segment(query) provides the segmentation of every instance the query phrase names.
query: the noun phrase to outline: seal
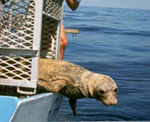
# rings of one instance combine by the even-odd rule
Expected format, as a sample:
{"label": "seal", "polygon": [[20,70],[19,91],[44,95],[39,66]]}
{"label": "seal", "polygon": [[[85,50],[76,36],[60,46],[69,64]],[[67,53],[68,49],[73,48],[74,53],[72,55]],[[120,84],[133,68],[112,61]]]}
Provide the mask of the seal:
{"label": "seal", "polygon": [[108,106],[117,104],[118,100],[117,102],[116,94],[118,90],[117,86],[114,80],[109,76],[102,74],[94,73],[84,68],[69,62],[60,60],[48,59],[41,58],[39,61],[39,74],[38,89],[44,88],[47,92],[48,91],[55,93],[59,93],[69,98],[69,102],[74,115],[75,117],[76,113],[76,105],[77,99],[82,98],[88,97],[89,98],[93,98],[101,101],[103,104]]}

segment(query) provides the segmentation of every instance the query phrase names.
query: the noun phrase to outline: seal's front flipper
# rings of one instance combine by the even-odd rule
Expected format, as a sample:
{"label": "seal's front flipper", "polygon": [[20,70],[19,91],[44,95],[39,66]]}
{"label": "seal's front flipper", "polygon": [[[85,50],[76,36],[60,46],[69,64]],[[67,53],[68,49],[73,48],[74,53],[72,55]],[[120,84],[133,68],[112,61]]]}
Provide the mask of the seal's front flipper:
{"label": "seal's front flipper", "polygon": [[75,99],[69,98],[69,103],[70,105],[74,116],[76,116],[76,105],[77,99]]}
{"label": "seal's front flipper", "polygon": [[54,82],[48,81],[42,80],[44,79],[39,79],[38,85],[41,87],[47,88],[45,89],[51,92],[57,93],[63,88],[66,86],[66,81],[64,80],[58,80]]}

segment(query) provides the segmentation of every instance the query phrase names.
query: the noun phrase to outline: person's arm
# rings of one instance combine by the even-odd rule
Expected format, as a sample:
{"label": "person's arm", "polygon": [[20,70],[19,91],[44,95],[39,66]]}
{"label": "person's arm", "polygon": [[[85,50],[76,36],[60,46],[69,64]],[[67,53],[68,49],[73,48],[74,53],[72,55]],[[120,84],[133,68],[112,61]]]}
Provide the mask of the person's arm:
{"label": "person's arm", "polygon": [[78,7],[80,3],[80,0],[66,0],[66,1],[68,5],[72,10],[76,10]]}

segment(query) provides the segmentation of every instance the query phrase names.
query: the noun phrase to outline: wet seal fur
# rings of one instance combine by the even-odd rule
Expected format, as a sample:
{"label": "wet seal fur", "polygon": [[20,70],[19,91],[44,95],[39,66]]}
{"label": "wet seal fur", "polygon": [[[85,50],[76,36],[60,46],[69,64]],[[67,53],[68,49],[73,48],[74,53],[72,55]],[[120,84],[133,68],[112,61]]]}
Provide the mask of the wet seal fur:
{"label": "wet seal fur", "polygon": [[109,76],[92,72],[84,68],[66,61],[63,61],[51,59],[47,59],[41,58],[39,62],[40,67],[39,70],[39,74],[38,89],[44,88],[45,90],[56,93],[59,93],[69,98],[69,102],[72,109],[74,115],[76,115],[76,105],[77,99],[86,97],[90,98],[94,98],[101,101],[103,104],[108,106],[117,104],[117,100],[116,96],[117,90],[118,89],[116,84],[114,80]]}

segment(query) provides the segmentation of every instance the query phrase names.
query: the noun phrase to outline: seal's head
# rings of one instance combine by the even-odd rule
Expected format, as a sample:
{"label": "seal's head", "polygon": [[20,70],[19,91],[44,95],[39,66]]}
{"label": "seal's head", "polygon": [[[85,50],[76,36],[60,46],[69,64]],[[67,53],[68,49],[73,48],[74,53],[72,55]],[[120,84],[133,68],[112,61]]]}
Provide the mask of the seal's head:
{"label": "seal's head", "polygon": [[96,78],[95,82],[93,86],[93,97],[97,99],[98,100],[102,101],[103,104],[109,106],[109,105],[113,105],[117,104],[118,101],[116,97],[116,94],[118,90],[117,86],[115,82],[111,77],[104,75],[96,74]]}

